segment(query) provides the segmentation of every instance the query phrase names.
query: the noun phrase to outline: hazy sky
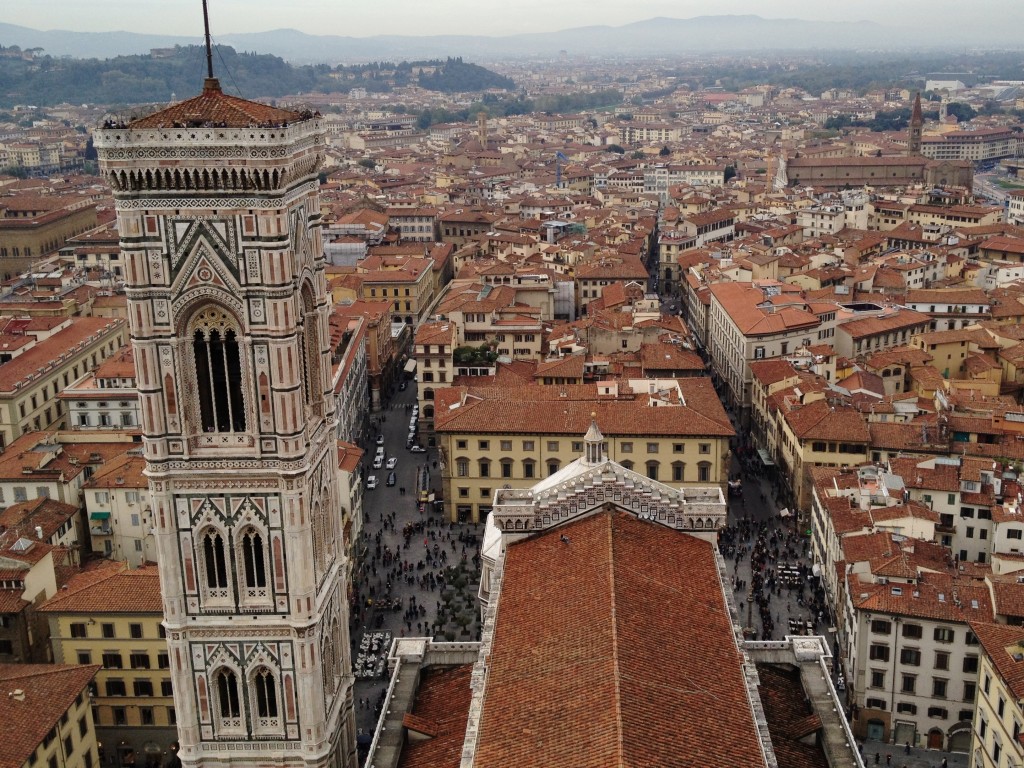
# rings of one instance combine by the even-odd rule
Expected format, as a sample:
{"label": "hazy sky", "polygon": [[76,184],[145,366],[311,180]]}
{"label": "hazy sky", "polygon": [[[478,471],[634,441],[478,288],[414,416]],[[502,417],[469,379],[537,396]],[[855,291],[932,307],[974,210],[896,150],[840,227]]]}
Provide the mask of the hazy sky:
{"label": "hazy sky", "polygon": [[[313,34],[368,36],[379,34],[501,34],[542,31],[601,24],[618,25],[659,16],[686,18],[695,16],[750,13],[772,18],[797,18],[834,21],[868,20],[900,26],[921,22],[942,30],[1024,27],[1024,2],[1016,0],[822,0],[684,0],[209,0],[213,35],[294,28]],[[181,35],[202,34],[201,0],[8,0],[0,13],[0,21],[44,30],[107,31],[120,30]]]}

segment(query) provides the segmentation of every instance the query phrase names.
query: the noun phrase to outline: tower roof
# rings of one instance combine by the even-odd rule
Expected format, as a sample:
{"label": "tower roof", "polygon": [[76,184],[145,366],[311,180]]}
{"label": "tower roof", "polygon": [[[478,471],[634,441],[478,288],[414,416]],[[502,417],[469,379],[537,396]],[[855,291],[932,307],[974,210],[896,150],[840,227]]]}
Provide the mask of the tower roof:
{"label": "tower roof", "polygon": [[920,92],[916,92],[915,98],[912,109],[912,114],[910,120],[911,125],[923,125],[923,116],[922,112]]}
{"label": "tower roof", "polygon": [[128,127],[143,129],[167,127],[201,127],[205,125],[230,128],[263,127],[278,127],[308,118],[308,114],[279,108],[225,94],[216,78],[206,78],[202,93],[198,96],[178,103],[131,122]]}

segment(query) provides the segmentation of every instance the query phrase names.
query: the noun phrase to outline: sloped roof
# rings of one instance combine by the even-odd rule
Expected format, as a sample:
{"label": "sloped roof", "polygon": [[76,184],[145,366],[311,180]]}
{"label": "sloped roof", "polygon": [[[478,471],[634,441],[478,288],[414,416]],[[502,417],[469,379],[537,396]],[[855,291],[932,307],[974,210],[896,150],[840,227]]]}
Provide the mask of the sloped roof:
{"label": "sloped roof", "polygon": [[0,745],[0,768],[19,768],[26,763],[46,735],[57,723],[91,681],[100,667],[96,665],[79,666],[47,664],[1,664],[0,669],[0,682],[8,693],[19,689],[24,692],[24,700],[5,695],[0,697],[0,722],[4,723],[5,736]]}
{"label": "sloped roof", "polygon": [[216,78],[210,78],[205,81],[203,90],[200,95],[173,105],[131,122],[129,128],[143,129],[179,126],[197,126],[209,123],[218,127],[243,128],[258,126],[279,126],[300,121],[303,117],[299,112],[277,108],[225,94]]}
{"label": "sloped roof", "polygon": [[[652,765],[705,768],[712,747],[718,764],[741,767],[765,765],[747,694],[739,652],[710,542],[641,519],[620,510],[605,510],[509,546],[480,720],[475,763],[485,765],[598,767]],[[698,722],[700,728],[666,728],[666,723]]]}

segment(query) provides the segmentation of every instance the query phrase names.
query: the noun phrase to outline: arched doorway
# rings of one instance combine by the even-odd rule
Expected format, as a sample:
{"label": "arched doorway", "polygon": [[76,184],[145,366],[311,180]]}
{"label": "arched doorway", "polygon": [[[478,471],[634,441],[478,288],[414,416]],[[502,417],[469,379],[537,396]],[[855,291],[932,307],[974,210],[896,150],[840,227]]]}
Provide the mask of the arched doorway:
{"label": "arched doorway", "polygon": [[927,748],[934,750],[941,750],[943,743],[943,734],[941,730],[936,727],[928,732],[927,741]]}
{"label": "arched doorway", "polygon": [[970,752],[972,723],[964,721],[953,726],[949,731],[948,746],[948,751],[953,752],[965,753]]}

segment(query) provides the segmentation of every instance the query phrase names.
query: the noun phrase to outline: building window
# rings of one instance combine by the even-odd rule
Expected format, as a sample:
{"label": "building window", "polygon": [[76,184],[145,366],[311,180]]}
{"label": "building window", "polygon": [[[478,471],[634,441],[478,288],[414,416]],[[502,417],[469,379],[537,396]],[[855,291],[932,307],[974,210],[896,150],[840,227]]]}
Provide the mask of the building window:
{"label": "building window", "polygon": [[134,639],[141,639],[143,636],[142,625],[137,623],[133,623],[129,625],[130,633],[130,637]]}
{"label": "building window", "polygon": [[485,451],[489,450],[489,440],[479,440],[478,443],[478,450]]}
{"label": "building window", "polygon": [[140,707],[140,719],[142,725],[153,725],[154,723],[153,707]]}
{"label": "building window", "polygon": [[659,444],[656,442],[647,442],[646,449],[648,454],[655,454],[659,452]]}
{"label": "building window", "polygon": [[885,661],[889,661],[890,650],[887,645],[877,644],[872,644],[869,648],[869,660]]}
{"label": "building window", "polygon": [[558,461],[554,460],[548,462],[547,466],[548,468],[548,475],[551,476],[559,471],[560,465]]}
{"label": "building window", "polygon": [[150,698],[153,694],[153,686],[151,681],[147,679],[139,679],[134,681],[133,686],[134,695],[138,697],[145,696]]}
{"label": "building window", "polygon": [[115,725],[125,725],[127,720],[126,715],[126,707],[113,707],[112,711]]}
{"label": "building window", "polygon": [[535,449],[533,440],[523,440],[523,448],[524,452],[531,452]]}
{"label": "building window", "polygon": [[881,670],[871,670],[871,681],[870,686],[874,688],[884,688],[885,682],[885,672]]}
{"label": "building window", "polygon": [[487,459],[480,459],[478,463],[479,476],[483,478],[490,477],[490,461]]}
{"label": "building window", "polygon": [[870,628],[872,633],[879,634],[891,634],[891,622],[886,620],[878,619],[871,620]]}
{"label": "building window", "polygon": [[933,635],[935,642],[950,643],[954,642],[955,637],[955,633],[953,629],[945,627],[937,627],[934,631]]}
{"label": "building window", "polygon": [[620,444],[620,453],[633,453],[633,442],[624,442]]}
{"label": "building window", "polygon": [[[253,677],[253,684],[257,717],[267,719],[276,719],[278,715],[277,691],[273,674],[265,667],[259,669]],[[263,722],[264,726],[269,724]]]}
{"label": "building window", "polygon": [[921,654],[919,650],[907,648],[903,648],[900,653],[900,660],[902,664],[910,666],[920,666]]}
{"label": "building window", "polygon": [[909,693],[913,694],[915,692],[916,684],[916,676],[903,674],[901,690],[904,693]]}
{"label": "building window", "polygon": [[104,652],[102,655],[102,667],[109,669],[119,669],[123,668],[123,663],[121,655],[119,652]]}
{"label": "building window", "polygon": [[672,480],[675,482],[684,482],[685,472],[685,463],[681,462],[672,462]]}
{"label": "building window", "polygon": [[501,478],[512,478],[512,473],[513,463],[511,459],[504,459],[500,462],[501,470]]}
{"label": "building window", "polygon": [[468,459],[462,458],[456,459],[456,468],[457,476],[462,477],[468,476],[469,472],[469,463]]}
{"label": "building window", "polygon": [[158,652],[158,669],[168,669],[170,665],[169,664],[169,654],[166,652]]}
{"label": "building window", "polygon": [[215,685],[217,693],[217,707],[223,727],[236,728],[241,726],[241,712],[238,688],[237,677],[233,671],[226,669],[220,669],[215,676]]}
{"label": "building window", "polygon": [[[241,543],[243,566],[244,585],[249,591],[265,590],[267,585],[266,570],[266,553],[260,533],[250,528],[246,530],[241,539]],[[251,591],[249,597],[263,596]]]}
{"label": "building window", "polygon": [[707,462],[702,462],[698,464],[698,482],[710,482],[711,478],[711,464]]}
{"label": "building window", "polygon": [[699,454],[711,454],[711,445],[708,443],[699,443]]}
{"label": "building window", "polygon": [[212,598],[225,598],[229,597],[228,586],[226,556],[223,536],[216,530],[208,530],[201,538],[204,577],[207,594]]}
{"label": "building window", "polygon": [[126,688],[124,680],[111,679],[106,680],[106,694],[108,697],[119,696],[126,696]]}
{"label": "building window", "polygon": [[115,629],[113,623],[103,623],[101,626],[102,633],[102,637],[109,639],[115,637]]}
{"label": "building window", "polygon": [[934,668],[938,670],[949,670],[949,663],[950,655],[946,652],[936,652]]}
{"label": "building window", "polygon": [[922,637],[922,628],[920,625],[912,624],[904,624],[902,630],[902,635],[904,638],[919,639]]}
{"label": "building window", "polygon": [[165,697],[169,697],[173,696],[173,687],[171,679],[163,679],[161,682],[161,695]]}
{"label": "building window", "polygon": [[201,311],[196,318],[193,334],[193,350],[201,426],[205,432],[228,432],[245,430],[245,419],[241,370],[241,354],[234,322],[224,311],[212,307]]}
{"label": "building window", "polygon": [[140,652],[131,652],[129,658],[131,669],[150,669],[150,659],[148,653]]}
{"label": "building window", "polygon": [[656,481],[658,480],[659,462],[655,461],[647,461],[646,464],[646,473],[648,478]]}
{"label": "building window", "polygon": [[933,687],[932,694],[934,698],[944,699],[946,696],[948,681],[944,679],[936,678],[933,681]]}
{"label": "building window", "polygon": [[77,652],[77,663],[81,665],[88,665],[92,663],[91,658],[91,652],[87,651],[81,651],[81,650]]}
{"label": "building window", "polygon": [[673,453],[677,454],[681,454],[685,452],[685,443],[673,443]]}
{"label": "building window", "polygon": [[70,625],[70,634],[72,638],[83,638],[87,637],[87,627],[85,623],[77,622]]}
{"label": "building window", "polygon": [[532,460],[523,460],[523,469],[524,477],[528,479],[535,477],[536,473],[536,463]]}
{"label": "building window", "polygon": [[976,699],[976,691],[977,687],[975,682],[965,682],[964,684],[963,701],[972,702]]}
{"label": "building window", "polygon": [[512,451],[512,440],[500,440],[500,451]]}

